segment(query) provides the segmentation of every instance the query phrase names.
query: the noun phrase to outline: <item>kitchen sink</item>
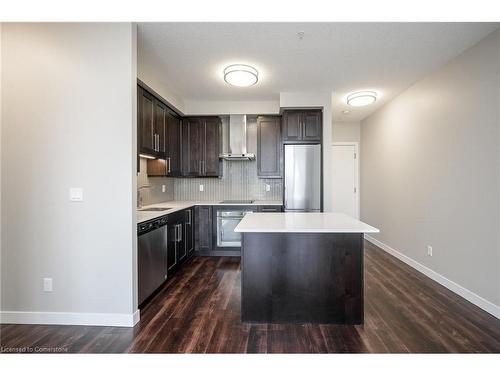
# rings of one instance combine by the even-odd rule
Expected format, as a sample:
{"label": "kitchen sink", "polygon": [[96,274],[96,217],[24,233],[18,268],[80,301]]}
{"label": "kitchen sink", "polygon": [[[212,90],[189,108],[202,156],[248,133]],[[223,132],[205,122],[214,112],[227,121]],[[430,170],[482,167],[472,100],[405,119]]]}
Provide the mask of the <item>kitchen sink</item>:
{"label": "kitchen sink", "polygon": [[139,211],[163,211],[173,209],[169,207],[149,207],[151,208],[147,208],[139,209]]}

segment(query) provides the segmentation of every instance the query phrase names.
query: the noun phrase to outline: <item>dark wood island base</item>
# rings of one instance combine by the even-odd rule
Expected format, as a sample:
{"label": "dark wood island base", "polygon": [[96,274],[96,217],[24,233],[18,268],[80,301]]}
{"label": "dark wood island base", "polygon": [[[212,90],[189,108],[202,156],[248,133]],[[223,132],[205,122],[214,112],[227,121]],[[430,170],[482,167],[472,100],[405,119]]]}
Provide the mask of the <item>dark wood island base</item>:
{"label": "dark wood island base", "polygon": [[364,315],[363,278],[363,233],[275,233],[247,232],[242,234],[242,322],[257,323],[311,323],[334,324],[363,324]]}

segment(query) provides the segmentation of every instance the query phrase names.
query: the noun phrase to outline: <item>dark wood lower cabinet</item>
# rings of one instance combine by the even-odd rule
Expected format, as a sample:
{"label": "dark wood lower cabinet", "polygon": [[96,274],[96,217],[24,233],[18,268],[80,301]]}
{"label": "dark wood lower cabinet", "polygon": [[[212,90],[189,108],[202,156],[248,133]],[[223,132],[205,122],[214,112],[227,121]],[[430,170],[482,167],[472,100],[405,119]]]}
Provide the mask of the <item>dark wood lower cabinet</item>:
{"label": "dark wood lower cabinet", "polygon": [[176,238],[177,228],[175,224],[168,223],[167,249],[167,277],[171,277],[171,272],[176,268],[177,264],[177,242]]}
{"label": "dark wood lower cabinet", "polygon": [[184,237],[187,256],[188,258],[193,254],[194,250],[194,219],[195,221],[194,212],[194,208],[189,208],[184,211],[185,215],[185,223],[184,225],[185,237]]}
{"label": "dark wood lower cabinet", "polygon": [[195,206],[195,248],[198,253],[203,253],[212,251],[212,206]]}
{"label": "dark wood lower cabinet", "polygon": [[363,233],[243,233],[242,260],[242,321],[260,323],[311,323],[334,324],[362,324],[364,315],[363,280]]}

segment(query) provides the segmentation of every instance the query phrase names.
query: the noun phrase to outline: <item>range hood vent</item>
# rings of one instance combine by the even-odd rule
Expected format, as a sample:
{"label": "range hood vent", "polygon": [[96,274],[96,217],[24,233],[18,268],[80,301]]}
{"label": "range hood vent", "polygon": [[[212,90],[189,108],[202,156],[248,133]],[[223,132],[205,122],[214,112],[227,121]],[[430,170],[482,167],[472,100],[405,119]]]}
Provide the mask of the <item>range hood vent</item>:
{"label": "range hood vent", "polygon": [[247,153],[247,136],[246,115],[230,115],[229,124],[229,132],[228,136],[229,142],[228,148],[229,152],[228,153],[220,154],[219,157],[225,160],[236,161],[255,160],[255,154],[251,153]]}

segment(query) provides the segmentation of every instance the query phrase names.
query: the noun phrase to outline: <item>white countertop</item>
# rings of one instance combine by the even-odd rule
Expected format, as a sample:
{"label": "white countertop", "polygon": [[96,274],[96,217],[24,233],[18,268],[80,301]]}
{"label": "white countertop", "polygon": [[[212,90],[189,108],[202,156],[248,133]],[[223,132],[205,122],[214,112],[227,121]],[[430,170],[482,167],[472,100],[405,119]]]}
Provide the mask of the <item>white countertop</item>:
{"label": "white countertop", "polygon": [[340,213],[311,213],[303,212],[297,213],[293,212],[286,212],[282,213],[249,213],[242,219],[235,229],[235,232],[283,233],[378,233],[379,230],[350,216]]}
{"label": "white countertop", "polygon": [[[252,203],[240,204],[242,203],[220,203],[220,201],[170,201],[144,206],[140,209],[137,210],[137,223],[140,223],[157,218],[191,207],[199,205],[201,206],[205,205],[210,205],[247,206],[272,205],[276,206],[280,206],[283,204],[281,201],[261,200],[257,200]],[[162,211],[139,211],[152,207],[168,207],[172,209]]]}

